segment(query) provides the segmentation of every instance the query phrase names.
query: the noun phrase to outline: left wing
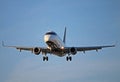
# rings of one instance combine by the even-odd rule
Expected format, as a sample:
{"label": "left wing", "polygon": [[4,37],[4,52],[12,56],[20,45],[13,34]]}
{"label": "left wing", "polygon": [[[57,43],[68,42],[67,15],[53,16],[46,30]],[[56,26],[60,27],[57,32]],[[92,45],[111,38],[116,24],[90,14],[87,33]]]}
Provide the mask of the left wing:
{"label": "left wing", "polygon": [[2,46],[5,47],[12,47],[17,49],[21,51],[21,50],[25,50],[32,51],[34,49],[31,47],[24,47],[16,46],[12,46],[4,45],[4,42],[2,40]]}
{"label": "left wing", "polygon": [[44,54],[50,53],[50,49],[41,47],[26,47],[16,46],[12,46],[4,45],[4,42],[2,40],[2,46],[4,47],[8,47],[17,48],[15,49],[20,50],[21,53],[22,50],[31,51],[32,53],[36,53],[34,54],[39,55],[41,51],[43,55]]}

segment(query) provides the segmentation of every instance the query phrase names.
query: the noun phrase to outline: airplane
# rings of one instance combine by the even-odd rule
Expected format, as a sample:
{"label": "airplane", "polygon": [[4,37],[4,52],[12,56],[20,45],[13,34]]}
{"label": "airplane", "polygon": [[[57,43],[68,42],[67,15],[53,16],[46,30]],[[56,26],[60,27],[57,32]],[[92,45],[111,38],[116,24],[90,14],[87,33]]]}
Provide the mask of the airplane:
{"label": "airplane", "polygon": [[98,51],[100,49],[110,47],[115,47],[115,45],[100,46],[95,46],[81,47],[69,47],[65,46],[66,40],[66,26],[64,32],[63,41],[54,31],[50,31],[46,33],[45,33],[44,37],[44,41],[47,45],[46,49],[45,47],[27,47],[13,46],[4,45],[4,43],[2,40],[2,46],[5,47],[12,47],[18,49],[16,50],[20,50],[20,52],[23,50],[30,51],[36,55],[42,54],[43,56],[43,61],[48,61],[48,57],[47,54],[51,54],[61,57],[66,56],[66,61],[71,61],[72,59],[72,57],[70,56],[77,54],[78,50],[80,52],[84,52],[85,54],[85,51],[95,50]]}

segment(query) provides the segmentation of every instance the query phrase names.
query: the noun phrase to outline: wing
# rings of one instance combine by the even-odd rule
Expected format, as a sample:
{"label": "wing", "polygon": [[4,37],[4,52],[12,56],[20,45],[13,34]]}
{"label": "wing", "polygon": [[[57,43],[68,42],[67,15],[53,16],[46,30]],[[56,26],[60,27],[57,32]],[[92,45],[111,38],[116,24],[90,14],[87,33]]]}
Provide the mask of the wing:
{"label": "wing", "polygon": [[76,47],[77,51],[87,51],[92,50],[96,50],[96,51],[103,48],[114,47],[116,46],[114,45],[110,45],[108,46],[98,46],[86,47]]}
{"label": "wing", "polygon": [[79,51],[86,53],[85,52],[85,51],[96,50],[97,51],[103,48],[114,47],[116,46],[114,45],[109,45],[107,46],[96,46],[84,47],[66,47],[65,50],[66,53],[71,53],[76,54],[78,50]]}
{"label": "wing", "polygon": [[[58,51],[63,53],[64,52],[66,54],[73,53],[71,54],[76,54],[77,51],[83,51],[85,54],[85,51],[95,50],[98,51],[99,49],[111,47],[115,47],[115,45],[110,45],[106,46],[98,46],[84,47],[66,47],[63,49],[59,49],[59,48],[56,50],[60,50]],[[33,51],[36,55],[40,54],[41,51],[42,53],[43,54],[52,53],[50,49],[41,47],[26,47],[14,46],[10,46],[4,45],[4,42],[2,42],[2,46],[7,47],[12,47],[18,49],[16,50],[20,50],[21,53],[22,50],[31,51],[33,54]],[[35,49],[36,49],[36,50],[35,51]]]}
{"label": "wing", "polygon": [[4,45],[4,42],[2,40],[2,46],[5,47],[12,47],[17,49],[21,51],[21,50],[25,50],[32,51],[34,49],[31,47],[24,47],[16,46],[12,46]]}
{"label": "wing", "polygon": [[[50,53],[50,49],[47,48],[44,48],[44,47],[22,47],[22,46],[8,46],[8,45],[4,45],[4,42],[2,41],[2,45],[3,47],[12,47],[12,48],[16,48],[17,50],[20,50],[20,53],[22,50],[31,51],[32,53],[34,52],[36,55],[39,55],[40,54],[40,52],[43,52],[43,54],[47,54],[47,53]],[[37,49],[35,50],[35,49]],[[36,51],[36,50],[38,50]]]}

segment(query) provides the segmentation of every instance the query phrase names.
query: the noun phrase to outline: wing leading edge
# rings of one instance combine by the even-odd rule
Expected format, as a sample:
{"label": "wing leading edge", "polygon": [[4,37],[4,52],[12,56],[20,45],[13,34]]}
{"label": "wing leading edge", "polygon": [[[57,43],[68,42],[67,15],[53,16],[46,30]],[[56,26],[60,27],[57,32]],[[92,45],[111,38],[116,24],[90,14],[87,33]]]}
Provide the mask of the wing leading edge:
{"label": "wing leading edge", "polygon": [[[39,55],[41,51],[43,55],[44,54],[51,53],[50,50],[50,49],[43,47],[29,47],[17,46],[11,46],[5,45],[3,41],[2,42],[2,46],[4,47],[8,47],[17,48],[15,49],[20,50],[20,52],[23,50],[28,51],[32,51],[30,52],[37,54],[35,55]],[[36,50],[37,50],[37,51],[36,52]]]}
{"label": "wing leading edge", "polygon": [[66,47],[64,48],[64,52],[67,54],[73,54],[74,55],[78,52],[84,52],[84,54],[86,50],[87,51],[96,50],[97,51],[103,48],[114,47],[116,46],[114,45],[110,45],[106,46],[96,46],[84,47]]}
{"label": "wing leading edge", "polygon": [[32,51],[33,49],[33,47],[25,47],[15,46],[11,46],[5,45],[3,41],[2,42],[2,46],[5,47],[12,47],[17,49],[21,51],[22,50]]}
{"label": "wing leading edge", "polygon": [[96,51],[103,48],[114,47],[116,46],[114,45],[109,45],[107,46],[97,46],[85,47],[76,47],[77,51],[87,51],[92,50],[96,50]]}

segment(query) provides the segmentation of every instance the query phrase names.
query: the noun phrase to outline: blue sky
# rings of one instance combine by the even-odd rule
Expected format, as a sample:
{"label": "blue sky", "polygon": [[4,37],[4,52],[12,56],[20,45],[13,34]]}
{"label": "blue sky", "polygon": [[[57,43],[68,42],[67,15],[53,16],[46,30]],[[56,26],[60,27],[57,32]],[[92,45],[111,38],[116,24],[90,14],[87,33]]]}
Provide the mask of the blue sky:
{"label": "blue sky", "polygon": [[43,41],[43,36],[48,30],[52,30],[58,33],[62,39],[63,35],[64,27],[67,27],[67,40],[66,46],[90,46],[115,44],[117,40],[117,44],[115,48],[109,48],[101,50],[98,53],[94,51],[89,51],[84,54],[82,52],[78,53],[73,57],[73,61],[67,62],[63,56],[62,58],[52,55],[48,54],[49,58],[49,62],[42,62],[42,55],[37,56],[29,52],[22,51],[21,53],[15,49],[11,48],[4,48],[0,45],[0,82],[57,82],[85,82],[119,82],[120,80],[119,75],[120,77],[120,45],[119,47],[120,41],[119,37],[120,33],[120,0],[18,0],[0,0],[0,42],[4,41],[7,45],[33,46],[40,46],[44,47],[47,45]]}

